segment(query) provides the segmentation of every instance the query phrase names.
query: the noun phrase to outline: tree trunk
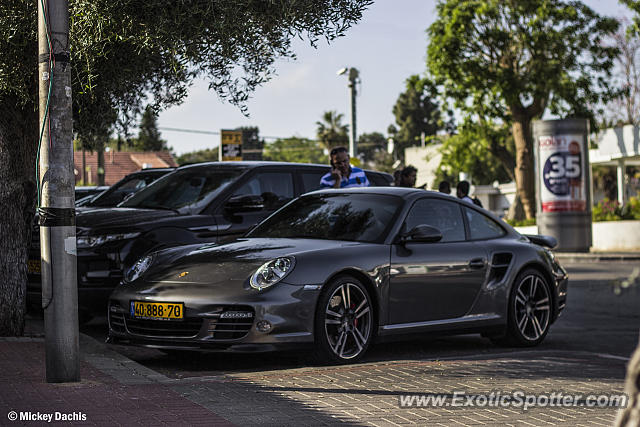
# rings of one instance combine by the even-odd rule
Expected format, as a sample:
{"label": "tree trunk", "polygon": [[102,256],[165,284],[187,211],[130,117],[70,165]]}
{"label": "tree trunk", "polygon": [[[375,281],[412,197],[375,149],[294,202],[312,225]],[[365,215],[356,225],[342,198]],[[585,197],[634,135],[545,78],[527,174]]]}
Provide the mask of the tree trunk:
{"label": "tree trunk", "polygon": [[533,143],[530,126],[531,120],[525,116],[514,116],[512,129],[516,150],[516,162],[515,173],[517,193],[520,197],[523,207],[524,213],[527,219],[534,218],[536,212],[535,189],[535,177],[533,151]]}
{"label": "tree trunk", "polygon": [[640,426],[640,342],[634,353],[628,365],[625,387],[624,393],[628,396],[629,400],[625,409],[621,410],[616,421],[616,425],[620,427],[635,427]]}
{"label": "tree trunk", "polygon": [[105,164],[104,151],[105,145],[101,136],[98,141],[96,151],[97,149],[97,157],[98,161],[97,170],[97,186],[105,186]]}
{"label": "tree trunk", "polygon": [[35,208],[36,188],[35,173],[38,123],[36,110],[28,106],[21,108],[17,100],[8,97],[0,97],[0,218],[0,274],[0,336],[19,336],[23,333],[26,304],[25,296],[26,292],[28,251]]}

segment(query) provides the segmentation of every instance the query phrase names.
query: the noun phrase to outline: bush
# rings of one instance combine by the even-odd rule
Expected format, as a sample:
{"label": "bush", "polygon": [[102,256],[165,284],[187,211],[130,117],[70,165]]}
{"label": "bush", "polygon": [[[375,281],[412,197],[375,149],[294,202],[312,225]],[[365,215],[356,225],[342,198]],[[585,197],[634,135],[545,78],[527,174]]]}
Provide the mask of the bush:
{"label": "bush", "polygon": [[640,220],[640,195],[630,198],[625,206],[621,206],[617,200],[610,200],[606,198],[593,207],[592,214],[593,221],[608,221],[631,220]]}
{"label": "bush", "polygon": [[536,221],[535,217],[530,219],[518,220],[505,219],[506,222],[513,227],[523,227],[536,225]]}

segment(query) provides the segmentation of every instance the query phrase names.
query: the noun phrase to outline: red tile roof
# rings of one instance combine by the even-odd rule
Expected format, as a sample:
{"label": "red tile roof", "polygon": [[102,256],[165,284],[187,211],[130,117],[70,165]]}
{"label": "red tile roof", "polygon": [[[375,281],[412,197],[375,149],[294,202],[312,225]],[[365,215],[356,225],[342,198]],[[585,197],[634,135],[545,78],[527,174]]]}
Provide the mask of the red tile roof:
{"label": "red tile roof", "polygon": [[[154,152],[137,152],[111,151],[104,154],[105,162],[105,185],[112,185],[130,173],[146,168],[153,167],[173,167],[178,166],[170,153],[166,151]],[[85,162],[87,170],[87,182],[83,185],[97,185],[98,180],[97,175],[97,160],[98,156],[97,152],[85,151]],[[74,172],[77,186],[82,179],[82,151],[76,151],[74,154]]]}

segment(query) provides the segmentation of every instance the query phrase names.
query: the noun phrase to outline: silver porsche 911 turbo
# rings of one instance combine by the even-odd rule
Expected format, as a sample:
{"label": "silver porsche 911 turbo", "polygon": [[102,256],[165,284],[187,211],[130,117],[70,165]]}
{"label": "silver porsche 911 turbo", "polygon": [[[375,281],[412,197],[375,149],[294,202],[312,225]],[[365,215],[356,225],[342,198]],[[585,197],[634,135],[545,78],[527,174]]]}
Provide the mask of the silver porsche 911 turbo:
{"label": "silver porsche 911 turbo", "polygon": [[108,309],[110,342],[148,346],[167,350],[194,349],[229,351],[264,351],[304,345],[315,346],[315,353],[322,360],[339,363],[358,360],[372,343],[425,333],[481,333],[490,339],[520,346],[532,346],[541,342],[565,305],[568,277],[550,250],[557,242],[547,236],[524,236],[487,211],[444,194],[407,188],[359,188],[355,189],[317,191],[299,197],[271,215],[242,238],[229,243],[181,246],[154,252],[138,260],[127,272],[124,280],[111,295]]}

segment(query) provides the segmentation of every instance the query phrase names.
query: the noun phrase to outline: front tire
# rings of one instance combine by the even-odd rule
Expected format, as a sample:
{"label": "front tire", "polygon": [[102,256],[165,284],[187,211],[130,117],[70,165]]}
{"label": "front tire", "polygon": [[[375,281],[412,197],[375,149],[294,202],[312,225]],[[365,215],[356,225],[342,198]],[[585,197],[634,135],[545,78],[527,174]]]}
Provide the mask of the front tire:
{"label": "front tire", "polygon": [[550,288],[545,278],[538,270],[528,269],[523,271],[517,276],[512,289],[509,301],[507,337],[508,344],[519,346],[534,346],[543,341],[549,329],[551,321],[551,297]]}
{"label": "front tire", "polygon": [[368,348],[372,340],[375,322],[371,297],[365,286],[355,278],[346,275],[337,277],[326,286],[319,300],[315,317],[315,337],[316,357],[322,363],[346,363],[353,362],[361,358]]}

